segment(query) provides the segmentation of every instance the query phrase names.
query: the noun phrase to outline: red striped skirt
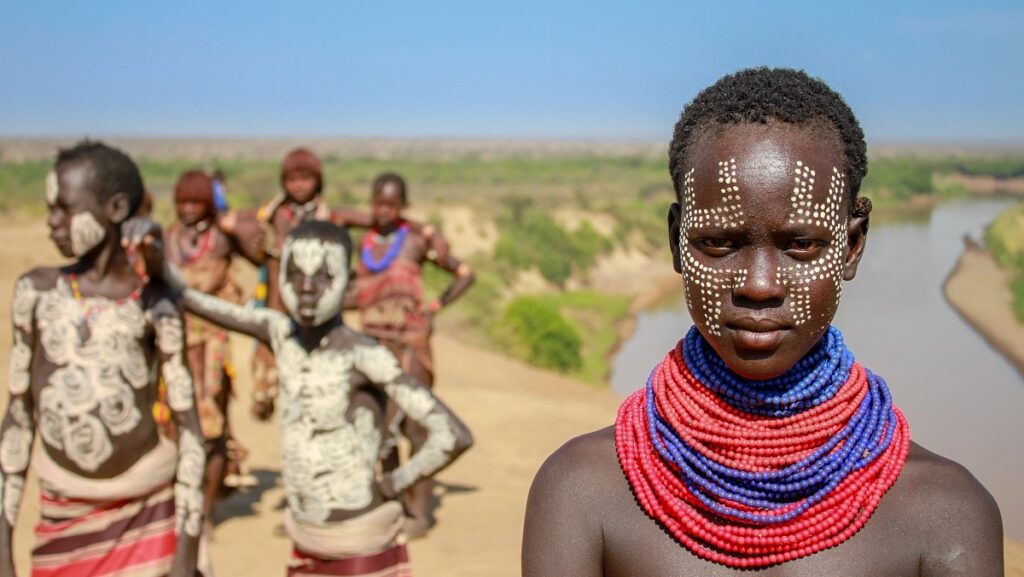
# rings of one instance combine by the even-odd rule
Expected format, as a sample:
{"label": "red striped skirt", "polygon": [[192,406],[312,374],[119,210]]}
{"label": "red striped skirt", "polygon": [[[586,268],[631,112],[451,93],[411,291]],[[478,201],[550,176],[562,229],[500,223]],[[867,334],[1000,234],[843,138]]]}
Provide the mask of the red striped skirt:
{"label": "red striped skirt", "polygon": [[368,577],[413,577],[405,543],[394,545],[380,552],[368,555],[332,560],[321,559],[294,548],[288,570],[288,577],[321,576]]}
{"label": "red striped skirt", "polygon": [[169,573],[176,546],[173,488],[167,485],[146,496],[133,499],[102,502],[62,498],[43,490],[41,497],[41,519],[36,528],[36,545],[32,553],[32,577],[162,577]]}

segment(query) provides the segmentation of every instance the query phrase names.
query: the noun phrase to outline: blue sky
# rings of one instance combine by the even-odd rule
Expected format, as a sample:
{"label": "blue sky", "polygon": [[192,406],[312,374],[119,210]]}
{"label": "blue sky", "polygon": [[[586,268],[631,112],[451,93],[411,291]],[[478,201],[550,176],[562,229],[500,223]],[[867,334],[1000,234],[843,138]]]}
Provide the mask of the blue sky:
{"label": "blue sky", "polygon": [[1024,3],[924,1],[859,2],[725,1],[699,4],[684,2],[375,2],[333,1],[95,2],[0,0],[0,135],[159,135],[192,136],[298,135],[337,136],[612,138],[667,139],[682,104],[725,72],[760,64],[800,67],[826,80],[843,94],[859,116],[871,141],[1024,141]]}

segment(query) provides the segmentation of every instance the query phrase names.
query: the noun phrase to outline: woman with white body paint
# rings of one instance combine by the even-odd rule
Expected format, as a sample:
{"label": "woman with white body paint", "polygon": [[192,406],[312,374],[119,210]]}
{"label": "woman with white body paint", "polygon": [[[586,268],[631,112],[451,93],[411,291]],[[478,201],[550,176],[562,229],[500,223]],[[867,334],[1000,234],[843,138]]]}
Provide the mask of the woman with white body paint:
{"label": "woman with white body paint", "polygon": [[[442,470],[473,443],[469,430],[427,387],[401,371],[398,361],[385,346],[344,326],[340,313],[348,276],[351,242],[345,230],[325,222],[306,222],[290,233],[282,249],[279,283],[287,315],[271,309],[248,308],[181,286],[176,271],[164,261],[157,242],[141,242],[148,234],[156,238],[159,229],[147,220],[132,223],[129,243],[145,247],[149,270],[162,270],[170,283],[182,287],[186,309],[223,327],[252,336],[269,345],[278,364],[281,387],[283,476],[287,499],[285,526],[295,545],[290,571],[305,574],[353,574],[359,568],[372,568],[374,573],[387,569],[400,576],[408,572],[408,556],[399,535],[405,515],[396,497],[407,487]],[[401,466],[389,473],[378,473],[384,428],[384,397],[392,399],[407,416],[430,431],[425,446]]]}

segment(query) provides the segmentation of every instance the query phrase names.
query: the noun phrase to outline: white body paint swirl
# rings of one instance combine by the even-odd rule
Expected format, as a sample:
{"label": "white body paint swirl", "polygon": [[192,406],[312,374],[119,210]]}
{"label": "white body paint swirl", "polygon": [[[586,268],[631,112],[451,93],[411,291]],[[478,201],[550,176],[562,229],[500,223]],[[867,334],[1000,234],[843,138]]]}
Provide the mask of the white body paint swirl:
{"label": "white body paint swirl", "polygon": [[198,537],[201,531],[203,510],[203,496],[201,487],[205,466],[205,454],[202,443],[198,437],[188,429],[183,429],[179,437],[179,455],[175,487],[176,530],[193,537]]}
{"label": "white body paint swirl", "polygon": [[60,278],[53,289],[39,294],[35,314],[42,351],[47,360],[58,367],[50,375],[45,388],[40,392],[38,411],[40,432],[44,443],[68,456],[81,470],[94,471],[109,459],[113,451],[110,436],[128,434],[143,420],[135,401],[135,391],[149,385],[149,364],[139,342],[145,333],[146,321],[143,311],[135,301],[117,302],[98,297],[87,298],[85,303],[94,313],[88,326],[88,339],[77,329],[83,314],[83,305],[74,298],[64,279]]}
{"label": "white body paint swirl", "polygon": [[72,252],[75,256],[79,257],[83,256],[102,242],[106,235],[106,231],[103,227],[91,213],[87,212],[81,212],[71,217],[70,224],[70,238],[72,246]]}

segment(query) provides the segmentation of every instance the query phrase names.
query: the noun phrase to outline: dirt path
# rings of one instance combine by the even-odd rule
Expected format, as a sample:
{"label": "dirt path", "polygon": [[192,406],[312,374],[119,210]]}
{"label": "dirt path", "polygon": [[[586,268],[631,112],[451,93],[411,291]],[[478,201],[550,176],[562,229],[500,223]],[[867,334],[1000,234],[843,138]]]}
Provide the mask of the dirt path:
{"label": "dirt path", "polygon": [[[522,521],[529,483],[545,457],[570,437],[612,423],[618,400],[611,394],[460,343],[441,335],[434,339],[438,370],[438,392],[471,426],[478,444],[439,478],[442,487],[437,528],[425,539],[411,543],[412,564],[418,577],[518,577]],[[245,404],[236,402],[231,411],[237,436],[251,449],[251,463],[261,486],[219,504],[211,555],[218,576],[282,576],[290,544],[279,531],[283,490],[277,485],[280,459],[277,422],[257,423],[247,417]],[[9,306],[14,279],[22,272],[38,264],[60,262],[40,222],[2,221],[0,230],[0,325],[9,326]],[[27,575],[33,527],[38,518],[38,495],[36,482],[30,478],[15,536],[15,556],[20,575]],[[233,342],[239,369],[238,398],[247,400],[250,388],[247,364],[252,345],[241,338]],[[1007,576],[1024,577],[1024,545],[1008,543]],[[0,330],[0,348],[10,350],[10,330]],[[2,374],[6,374],[7,353],[0,353]]]}
{"label": "dirt path", "polygon": [[1024,375],[1024,325],[1017,321],[1011,309],[1012,297],[1009,286],[1010,282],[1009,274],[999,266],[991,254],[981,248],[972,246],[967,247],[944,286],[944,295],[956,311],[994,348],[1002,354]]}

